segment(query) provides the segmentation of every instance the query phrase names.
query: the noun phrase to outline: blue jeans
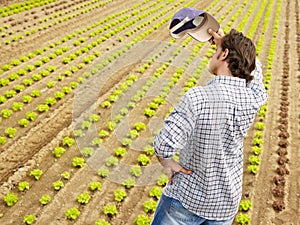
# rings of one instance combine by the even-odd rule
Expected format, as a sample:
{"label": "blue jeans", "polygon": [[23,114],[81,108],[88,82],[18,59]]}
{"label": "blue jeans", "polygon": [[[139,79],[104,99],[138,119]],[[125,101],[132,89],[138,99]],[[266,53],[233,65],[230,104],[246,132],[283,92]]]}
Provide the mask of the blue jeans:
{"label": "blue jeans", "polygon": [[155,213],[154,218],[152,222],[152,225],[231,225],[234,219],[234,217],[228,220],[221,220],[223,221],[217,220],[208,220],[204,218],[200,217],[186,209],[185,209],[179,201],[175,199],[168,197],[163,194],[160,199],[157,207]]}

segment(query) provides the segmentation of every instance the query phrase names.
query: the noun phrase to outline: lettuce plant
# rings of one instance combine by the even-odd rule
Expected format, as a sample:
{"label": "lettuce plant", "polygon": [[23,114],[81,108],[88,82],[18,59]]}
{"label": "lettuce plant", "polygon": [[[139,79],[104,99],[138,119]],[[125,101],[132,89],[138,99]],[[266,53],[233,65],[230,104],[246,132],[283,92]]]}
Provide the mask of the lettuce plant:
{"label": "lettuce plant", "polygon": [[18,183],[18,187],[19,191],[24,192],[22,191],[29,190],[30,187],[29,182],[25,181],[20,182]]}
{"label": "lettuce plant", "polygon": [[154,148],[154,147],[150,145],[146,145],[143,149],[146,154],[146,155],[151,156],[155,153]]}
{"label": "lettuce plant", "polygon": [[82,137],[83,135],[83,131],[79,129],[80,130],[74,130],[73,133],[75,137]]}
{"label": "lettuce plant", "polygon": [[242,200],[240,201],[239,210],[242,211],[247,211],[251,209],[252,207],[252,202],[248,199],[246,200]]}
{"label": "lettuce plant", "polygon": [[16,131],[17,133],[17,129],[12,127],[9,127],[5,129],[5,134],[10,138],[16,137],[15,136]]}
{"label": "lettuce plant", "polygon": [[3,197],[3,201],[5,202],[7,206],[12,206],[19,200],[18,196],[14,193],[12,192],[10,192]]}
{"label": "lettuce plant", "polygon": [[41,94],[40,90],[36,89],[37,90],[33,90],[31,93],[31,96],[34,97],[39,97]]}
{"label": "lettuce plant", "polygon": [[92,147],[85,147],[80,150],[80,151],[83,155],[85,157],[89,157],[93,155],[94,153],[94,148]]}
{"label": "lettuce plant", "polygon": [[8,118],[12,115],[13,111],[10,109],[3,109],[2,111],[1,109],[1,114],[3,118],[7,119]]}
{"label": "lettuce plant", "polygon": [[91,198],[91,196],[87,193],[89,192],[84,192],[86,193],[79,194],[77,197],[77,199],[78,203],[83,204],[87,204]]}
{"label": "lettuce plant", "polygon": [[115,129],[117,125],[115,121],[108,121],[107,124],[108,129],[111,131],[113,131]]}
{"label": "lettuce plant", "polygon": [[91,122],[95,122],[99,121],[100,117],[99,115],[95,114],[90,114],[89,117],[89,121]]}
{"label": "lettuce plant", "polygon": [[141,165],[145,166],[150,162],[150,158],[146,155],[144,154],[140,154],[137,159],[137,163],[138,161]]}
{"label": "lettuce plant", "polygon": [[64,137],[63,141],[63,145],[66,146],[70,147],[74,144],[75,140],[74,139],[67,136],[65,137]]}
{"label": "lettuce plant", "polygon": [[64,188],[64,183],[60,180],[58,180],[52,183],[52,184],[55,190],[57,191],[61,189],[63,186]]}
{"label": "lettuce plant", "polygon": [[57,146],[58,147],[54,147],[56,148],[52,151],[53,155],[57,158],[60,158],[62,155],[66,150],[65,148]]}
{"label": "lettuce plant", "polygon": [[249,155],[249,160],[251,165],[259,165],[260,163],[260,158],[258,156],[252,155],[250,157]]}
{"label": "lettuce plant", "polygon": [[263,151],[261,147],[255,146],[254,146],[250,149],[252,149],[253,154],[258,155],[260,155],[262,151]]}
{"label": "lettuce plant", "polygon": [[75,168],[76,167],[82,168],[84,166],[85,162],[84,158],[78,157],[74,157],[72,160],[72,164]]}
{"label": "lettuce plant", "polygon": [[105,130],[103,130],[103,129],[99,131],[99,136],[102,137],[108,137],[109,136],[109,132]]}
{"label": "lettuce plant", "polygon": [[0,96],[0,104],[2,104],[6,102],[7,100],[5,96],[1,95]]}
{"label": "lettuce plant", "polygon": [[157,184],[157,185],[161,186],[165,186],[168,182],[168,176],[164,174],[162,174],[158,177]]}
{"label": "lettuce plant", "polygon": [[117,214],[118,213],[116,205],[112,204],[109,204],[105,206],[103,211],[105,215],[107,215],[111,217]]}
{"label": "lettuce plant", "polygon": [[124,200],[124,199],[127,195],[125,191],[120,189],[116,189],[114,192],[115,200],[118,202],[120,202]]}
{"label": "lettuce plant", "polygon": [[99,167],[97,174],[99,175],[97,176],[104,177],[102,178],[108,177],[109,173],[109,170],[103,167],[101,167],[100,169]]}
{"label": "lettuce plant", "polygon": [[152,187],[149,193],[150,196],[156,198],[158,200],[160,197],[163,191],[163,189],[161,187],[155,186],[153,187]]}
{"label": "lettuce plant", "polygon": [[134,125],[136,130],[139,131],[146,129],[146,124],[142,122],[136,122],[138,123],[134,123],[136,124]]}
{"label": "lettuce plant", "polygon": [[112,225],[110,223],[102,219],[97,219],[99,220],[95,221],[95,225]]}
{"label": "lettuce plant", "polygon": [[107,158],[106,161],[106,166],[110,167],[117,166],[119,162],[118,158],[111,156]]}
{"label": "lettuce plant", "polygon": [[138,137],[139,136],[139,132],[137,130],[133,129],[134,130],[130,130],[128,134],[128,138],[129,137],[132,139],[134,139]]}
{"label": "lettuce plant", "polygon": [[131,167],[130,170],[130,174],[133,176],[138,177],[142,175],[142,173],[141,166],[137,165],[135,165]]}
{"label": "lettuce plant", "polygon": [[244,213],[240,213],[236,218],[236,222],[239,224],[243,225],[248,224],[250,224],[251,220],[250,221],[250,217],[249,215]]}
{"label": "lettuce plant", "polygon": [[28,95],[24,95],[22,99],[23,99],[23,102],[28,104],[29,103],[32,101],[32,97]]}
{"label": "lettuce plant", "polygon": [[3,145],[6,141],[7,140],[5,136],[0,136],[0,145]]}
{"label": "lettuce plant", "polygon": [[90,185],[90,190],[94,191],[99,190],[102,188],[102,183],[100,182],[90,182],[89,187]]}
{"label": "lettuce plant", "polygon": [[43,171],[39,169],[35,169],[30,172],[30,176],[32,176],[36,179],[34,180],[39,180],[41,176],[43,173]]}
{"label": "lettuce plant", "polygon": [[258,172],[259,168],[257,165],[249,165],[248,167],[248,171],[254,174],[256,174]]}
{"label": "lettuce plant", "polygon": [[123,186],[124,184],[125,188],[129,189],[135,186],[135,182],[136,183],[134,178],[131,177],[129,178],[128,179],[123,181]]}
{"label": "lettuce plant", "polygon": [[97,146],[100,147],[102,145],[103,141],[103,139],[96,137],[94,139],[93,137],[92,144],[93,146]]}
{"label": "lettuce plant", "polygon": [[15,102],[12,104],[12,108],[14,111],[18,111],[22,110],[23,106],[23,103],[21,102]]}
{"label": "lettuce plant", "polygon": [[37,106],[37,110],[42,113],[43,112],[47,112],[49,110],[49,106],[46,104],[41,104]]}
{"label": "lettuce plant", "polygon": [[136,225],[150,225],[151,221],[151,220],[148,216],[141,214],[139,214],[135,219],[134,221]]}
{"label": "lettuce plant", "polygon": [[69,180],[71,175],[72,174],[68,171],[64,171],[66,172],[61,173],[61,177],[62,177],[67,180]]}
{"label": "lettuce plant", "polygon": [[262,122],[257,122],[256,124],[256,128],[260,131],[264,130],[265,126],[266,125]]}
{"label": "lettuce plant", "polygon": [[119,147],[115,149],[115,155],[121,157],[123,157],[126,153],[127,152],[126,148],[120,147]]}
{"label": "lettuce plant", "polygon": [[35,215],[29,214],[30,215],[25,215],[23,220],[25,224],[32,224],[36,219]]}
{"label": "lettuce plant", "polygon": [[100,105],[104,108],[110,108],[111,104],[109,101],[105,101]]}
{"label": "lettuce plant", "polygon": [[39,201],[40,201],[41,204],[44,205],[48,204],[52,199],[49,195],[45,194],[43,195],[42,196]]}
{"label": "lettuce plant", "polygon": [[30,121],[34,121],[36,119],[37,115],[37,113],[33,112],[27,112],[26,115],[26,119],[28,119]]}
{"label": "lettuce plant", "polygon": [[133,141],[132,139],[128,138],[123,138],[122,141],[122,145],[124,146],[128,146],[132,145]]}
{"label": "lettuce plant", "polygon": [[154,212],[157,206],[157,202],[153,200],[148,200],[150,201],[146,201],[143,203],[144,207],[144,212],[148,213],[149,212]]}
{"label": "lettuce plant", "polygon": [[86,129],[90,129],[92,125],[92,122],[88,121],[82,121],[81,125],[81,129],[84,129],[82,130]]}
{"label": "lettuce plant", "polygon": [[46,97],[45,104],[49,106],[54,106],[52,105],[56,104],[56,99],[53,97],[48,97],[47,99]]}
{"label": "lettuce plant", "polygon": [[80,213],[80,212],[77,208],[73,207],[74,208],[71,208],[65,211],[65,215],[67,219],[71,220],[75,220],[79,217]]}

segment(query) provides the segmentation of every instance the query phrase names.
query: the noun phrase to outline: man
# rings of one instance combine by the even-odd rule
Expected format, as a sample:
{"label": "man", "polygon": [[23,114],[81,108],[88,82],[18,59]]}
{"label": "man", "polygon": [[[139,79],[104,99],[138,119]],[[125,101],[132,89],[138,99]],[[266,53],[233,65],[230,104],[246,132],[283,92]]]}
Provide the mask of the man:
{"label": "man", "polygon": [[[242,191],[243,157],[243,139],[251,125],[259,108],[265,103],[267,96],[262,80],[261,64],[256,59],[256,51],[253,43],[241,33],[231,29],[230,34],[224,35],[221,29],[217,32],[209,28],[208,33],[214,38],[209,41],[218,48],[210,60],[208,68],[210,72],[217,76],[208,82],[207,86],[199,86],[191,89],[183,96],[178,105],[166,120],[163,128],[154,140],[154,148],[159,160],[164,167],[169,177],[169,182],[164,189],[154,216],[153,225],[228,225],[232,224],[240,202]],[[173,161],[172,156],[180,149],[180,163]]]}

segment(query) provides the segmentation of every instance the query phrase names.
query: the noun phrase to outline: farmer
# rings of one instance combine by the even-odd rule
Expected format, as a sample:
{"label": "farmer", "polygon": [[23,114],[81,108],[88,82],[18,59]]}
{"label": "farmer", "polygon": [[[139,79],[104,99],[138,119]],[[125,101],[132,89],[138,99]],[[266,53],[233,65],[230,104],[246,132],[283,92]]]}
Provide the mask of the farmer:
{"label": "farmer", "polygon": [[[190,89],[181,99],[177,106],[165,121],[164,126],[154,140],[154,147],[156,155],[167,173],[169,180],[159,201],[153,220],[151,225],[228,225],[232,224],[240,202],[242,191],[243,157],[243,139],[251,125],[259,108],[265,103],[267,96],[262,80],[262,72],[261,65],[256,59],[256,50],[252,41],[239,32],[232,30],[225,36],[221,28],[205,30],[211,44],[215,44],[217,48],[208,65],[209,71],[216,76],[205,86],[200,86]],[[204,12],[189,8],[183,12],[183,18],[188,17],[182,25],[188,23],[190,19]],[[187,29],[175,28],[190,34],[188,29],[192,29],[194,38],[201,41],[208,38],[201,39],[203,31],[195,35],[197,29],[189,25]],[[179,163],[175,162],[172,157],[180,149],[180,158]],[[169,26],[172,27],[184,20],[180,19]]]}

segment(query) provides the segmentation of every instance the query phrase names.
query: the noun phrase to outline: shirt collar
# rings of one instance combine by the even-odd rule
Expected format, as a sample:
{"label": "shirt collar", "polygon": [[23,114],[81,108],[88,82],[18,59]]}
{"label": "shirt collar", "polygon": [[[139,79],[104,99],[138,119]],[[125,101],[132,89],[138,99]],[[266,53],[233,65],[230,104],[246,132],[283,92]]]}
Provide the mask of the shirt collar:
{"label": "shirt collar", "polygon": [[234,86],[245,87],[246,87],[246,80],[241,78],[229,76],[223,76],[219,75],[209,81],[207,84],[209,85],[217,83],[228,85]]}

